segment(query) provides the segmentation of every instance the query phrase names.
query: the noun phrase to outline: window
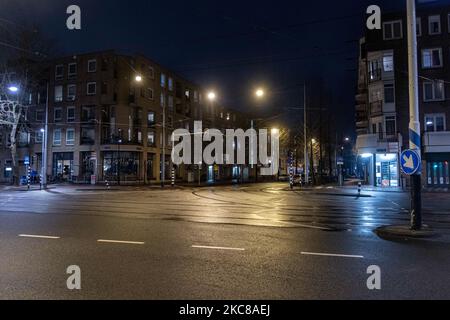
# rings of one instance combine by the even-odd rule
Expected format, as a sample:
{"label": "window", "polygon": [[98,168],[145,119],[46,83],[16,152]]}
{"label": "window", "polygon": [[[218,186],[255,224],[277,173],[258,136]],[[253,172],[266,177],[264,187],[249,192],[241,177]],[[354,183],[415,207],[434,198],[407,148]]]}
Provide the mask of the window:
{"label": "window", "polygon": [[391,103],[395,103],[395,93],[394,84],[385,84],[384,87],[384,103],[387,104]]}
{"label": "window", "polygon": [[165,74],[161,74],[161,80],[160,78],[161,86],[161,87],[165,87],[166,83],[166,76]]}
{"label": "window", "polygon": [[169,110],[173,110],[174,106],[174,100],[173,96],[170,96],[169,94],[168,99],[168,106]]}
{"label": "window", "polygon": [[399,20],[397,21],[385,22],[383,25],[383,34],[384,40],[392,40],[401,39],[403,36],[402,26],[402,22],[403,21]]}
{"label": "window", "polygon": [[75,144],[75,130],[71,128],[66,130],[66,145],[68,145],[70,146]]}
{"label": "window", "polygon": [[147,88],[146,91],[146,98],[150,100],[153,100],[154,98],[154,92],[152,88]]}
{"label": "window", "polygon": [[369,80],[372,81],[376,81],[381,79],[381,64],[379,60],[377,59],[375,60],[373,60],[369,61],[369,71],[368,69],[369,76]]}
{"label": "window", "polygon": [[91,82],[87,83],[87,95],[95,95],[96,93],[96,82]]}
{"label": "window", "polygon": [[76,85],[68,85],[67,90],[67,100],[70,101],[74,101],[76,98]]}
{"label": "window", "polygon": [[160,101],[161,107],[164,107],[165,105],[165,98],[164,93],[161,93],[160,97]]}
{"label": "window", "polygon": [[44,133],[40,130],[39,130],[35,132],[35,143],[37,144],[41,144],[43,141],[43,135]]}
{"label": "window", "polygon": [[198,96],[198,91],[194,91],[194,102],[198,103],[197,102],[199,101]]}
{"label": "window", "polygon": [[447,23],[448,27],[448,31],[450,34],[450,14],[448,14],[448,19]]}
{"label": "window", "polygon": [[422,28],[421,19],[422,18],[418,17],[416,19],[416,33],[418,37],[419,35],[419,38],[422,34]]}
{"label": "window", "polygon": [[71,106],[67,108],[67,122],[70,123],[75,121],[75,107],[73,106]]}
{"label": "window", "polygon": [[64,76],[64,66],[62,65],[57,65],[55,68],[55,79],[58,80],[62,80]]}
{"label": "window", "polygon": [[91,145],[95,144],[95,129],[91,128],[82,127],[81,130],[81,144],[86,145]]}
{"label": "window", "polygon": [[56,146],[60,146],[61,144],[61,129],[55,129],[53,135],[53,145]]}
{"label": "window", "polygon": [[105,72],[106,71],[108,70],[108,59],[106,58],[104,58],[102,59],[101,70]]}
{"label": "window", "polygon": [[445,100],[445,89],[444,82],[442,81],[425,81],[423,84],[424,89],[423,87],[424,100],[425,102],[434,101],[441,101]]}
{"label": "window", "polygon": [[440,48],[435,48],[431,49],[423,49],[422,52],[422,68],[437,68],[442,67],[442,49]]}
{"label": "window", "polygon": [[440,34],[441,32],[441,24],[440,15],[437,15],[433,16],[429,16],[428,18],[429,30],[429,34],[432,35]]}
{"label": "window", "polygon": [[148,126],[153,126],[155,123],[155,113],[153,112],[148,112],[148,115],[147,120]]}
{"label": "window", "polygon": [[379,138],[380,140],[384,139],[383,128],[382,124],[380,121],[378,124],[378,132]]}
{"label": "window", "polygon": [[394,136],[396,133],[396,120],[395,116],[386,116],[385,120],[386,134],[388,136]]}
{"label": "window", "polygon": [[425,117],[425,123],[426,131],[429,132],[441,132],[446,130],[445,125],[445,114],[426,114]]}
{"label": "window", "polygon": [[92,73],[97,71],[97,60],[95,59],[93,59],[88,61],[88,72],[91,73]]}
{"label": "window", "polygon": [[63,100],[63,86],[59,85],[60,86],[55,86],[55,102],[62,102]]}
{"label": "window", "polygon": [[75,63],[69,63],[68,68],[68,74],[69,78],[73,77],[77,75],[77,64]]}
{"label": "window", "polygon": [[372,124],[372,133],[375,134],[377,133],[377,125],[376,124]]}
{"label": "window", "polygon": [[37,110],[36,113],[35,118],[37,122],[42,122],[44,119],[44,111],[42,110]]}
{"label": "window", "polygon": [[81,121],[84,122],[88,122],[93,121],[96,119],[95,114],[95,106],[83,106],[81,110]]}
{"label": "window", "polygon": [[154,79],[154,68],[150,66],[148,68],[148,74],[150,79]]}
{"label": "window", "polygon": [[54,121],[57,122],[61,122],[62,120],[62,108],[55,108],[54,111]]}
{"label": "window", "polygon": [[147,145],[150,146],[154,146],[155,144],[155,132],[151,131],[150,130],[147,134]]}
{"label": "window", "polygon": [[393,53],[385,53],[383,56],[383,68],[384,72],[390,72],[394,71],[394,60]]}
{"label": "window", "polygon": [[173,91],[173,79],[169,77],[168,80],[168,89],[171,91]]}
{"label": "window", "polygon": [[101,89],[101,94],[103,95],[107,95],[108,93],[108,86],[107,82],[102,82]]}

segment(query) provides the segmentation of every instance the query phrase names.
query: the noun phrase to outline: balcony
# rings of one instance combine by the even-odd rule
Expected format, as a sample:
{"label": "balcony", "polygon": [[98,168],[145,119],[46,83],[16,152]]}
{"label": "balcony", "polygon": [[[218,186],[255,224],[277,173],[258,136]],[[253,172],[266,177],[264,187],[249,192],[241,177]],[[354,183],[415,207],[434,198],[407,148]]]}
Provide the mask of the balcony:
{"label": "balcony", "polygon": [[138,140],[139,139],[126,140],[128,139],[122,139],[120,143],[119,142],[118,138],[114,137],[108,137],[106,138],[102,138],[102,145],[125,145],[123,146],[129,145],[133,145],[142,146],[143,144],[143,142]]}
{"label": "balcony", "polygon": [[370,104],[370,113],[372,116],[377,115],[381,115],[383,112],[383,102],[381,101],[376,101],[371,103]]}
{"label": "balcony", "polygon": [[373,82],[380,81],[382,78],[382,72],[381,68],[377,69],[374,70],[370,71],[369,72],[369,82]]}
{"label": "balcony", "polygon": [[441,132],[425,132],[423,138],[423,142],[425,153],[433,153],[446,152],[450,152],[450,131],[443,131]]}
{"label": "balcony", "polygon": [[357,136],[356,146],[358,154],[365,154],[388,153],[396,153],[400,150],[401,144],[401,136],[400,138],[396,135],[388,135],[384,133],[377,133],[375,134],[365,134]]}
{"label": "balcony", "polygon": [[356,98],[356,102],[359,104],[365,104],[367,101],[367,93],[360,93],[358,94],[357,94],[355,98]]}

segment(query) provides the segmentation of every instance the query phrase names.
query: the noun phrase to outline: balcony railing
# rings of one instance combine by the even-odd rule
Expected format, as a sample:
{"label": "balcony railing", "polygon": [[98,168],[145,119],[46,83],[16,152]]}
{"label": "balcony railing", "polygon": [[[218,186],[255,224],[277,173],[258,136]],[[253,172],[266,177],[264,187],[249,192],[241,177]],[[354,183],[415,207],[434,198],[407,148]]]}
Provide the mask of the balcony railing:
{"label": "balcony railing", "polygon": [[376,69],[371,71],[370,70],[368,76],[369,78],[369,82],[373,82],[378,81],[382,79],[382,72],[381,67],[380,69]]}
{"label": "balcony railing", "polygon": [[425,148],[425,152],[431,153],[432,152],[450,152],[450,131],[443,131],[439,132],[425,132],[423,136],[423,143]]}
{"label": "balcony railing", "polygon": [[113,137],[109,137],[111,138],[102,138],[102,142],[101,140],[102,145],[137,145],[141,146],[143,145],[143,141],[139,141],[138,139],[126,140],[128,139],[120,139]]}

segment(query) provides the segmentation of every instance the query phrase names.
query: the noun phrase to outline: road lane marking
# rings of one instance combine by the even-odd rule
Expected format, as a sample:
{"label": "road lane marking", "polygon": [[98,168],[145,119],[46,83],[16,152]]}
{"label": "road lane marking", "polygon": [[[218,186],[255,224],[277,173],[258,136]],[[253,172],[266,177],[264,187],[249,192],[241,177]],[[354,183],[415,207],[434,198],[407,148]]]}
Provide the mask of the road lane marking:
{"label": "road lane marking", "polygon": [[98,239],[97,242],[102,243],[109,243],[126,244],[143,245],[146,243],[144,242],[130,241],[112,240]]}
{"label": "road lane marking", "polygon": [[353,258],[360,258],[360,259],[364,258],[364,256],[358,255],[353,255],[337,254],[323,253],[305,252],[301,252],[302,255],[307,255],[324,256],[336,257]]}
{"label": "road lane marking", "polygon": [[23,234],[19,234],[18,237],[28,238],[32,238],[49,239],[60,239],[60,237],[52,236],[36,235]]}
{"label": "road lane marking", "polygon": [[205,246],[196,245],[192,245],[192,248],[206,249],[219,250],[224,250],[241,251],[245,251],[245,249],[243,248],[237,248],[223,247]]}

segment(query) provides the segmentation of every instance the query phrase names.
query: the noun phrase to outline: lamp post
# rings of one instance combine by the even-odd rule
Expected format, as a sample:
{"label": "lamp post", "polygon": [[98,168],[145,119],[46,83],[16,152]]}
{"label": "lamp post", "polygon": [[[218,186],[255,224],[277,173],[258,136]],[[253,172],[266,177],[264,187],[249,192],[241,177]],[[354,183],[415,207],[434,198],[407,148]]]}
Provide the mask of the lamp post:
{"label": "lamp post", "polygon": [[[258,100],[260,100],[264,98],[265,94],[265,90],[261,88],[259,88],[255,90],[255,95]],[[250,140],[251,159],[253,159],[254,155],[253,154],[253,147],[254,149],[253,143],[253,139]],[[258,182],[258,159],[256,162],[255,181],[256,182]],[[251,120],[251,128],[253,132],[254,126],[254,120]],[[251,165],[252,169],[253,169],[253,164]]]}
{"label": "lamp post", "polygon": [[[414,150],[420,155],[421,150],[420,121],[419,117],[418,76],[417,49],[416,16],[416,7],[415,0],[407,0],[407,20],[408,42],[408,58],[409,92],[409,112],[410,116],[409,131],[410,149]],[[420,230],[422,227],[422,210],[421,187],[421,171],[419,171],[411,176],[411,230]]]}
{"label": "lamp post", "polygon": [[46,89],[46,106],[45,119],[45,123],[42,146],[43,146],[43,151],[42,149],[43,154],[42,159],[42,185],[43,189],[47,189],[47,173],[48,151],[48,127],[49,105],[49,83],[47,80]]}
{"label": "lamp post", "polygon": [[122,142],[122,129],[118,129],[119,134],[117,142],[118,144],[118,149],[117,166],[117,180],[119,187],[120,185],[120,179],[121,161],[120,146]]}

